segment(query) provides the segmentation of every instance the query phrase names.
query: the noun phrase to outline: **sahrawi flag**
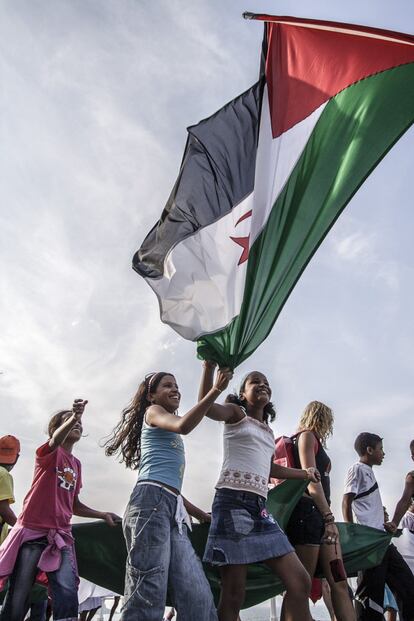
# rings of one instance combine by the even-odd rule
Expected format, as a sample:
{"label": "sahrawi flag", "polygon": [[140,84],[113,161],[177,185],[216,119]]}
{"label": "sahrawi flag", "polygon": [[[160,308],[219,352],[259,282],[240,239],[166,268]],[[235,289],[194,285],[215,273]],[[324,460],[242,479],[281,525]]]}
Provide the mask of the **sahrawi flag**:
{"label": "sahrawi flag", "polygon": [[365,179],[414,120],[414,36],[353,25],[294,18],[247,14],[265,22],[263,75],[256,84],[211,116],[188,129],[188,138],[178,178],[160,220],[147,236],[134,258],[133,268],[145,278],[158,297],[162,319],[186,339],[198,340],[198,355],[233,368],[252,354],[269,333],[278,315],[304,269],[333,224]]}

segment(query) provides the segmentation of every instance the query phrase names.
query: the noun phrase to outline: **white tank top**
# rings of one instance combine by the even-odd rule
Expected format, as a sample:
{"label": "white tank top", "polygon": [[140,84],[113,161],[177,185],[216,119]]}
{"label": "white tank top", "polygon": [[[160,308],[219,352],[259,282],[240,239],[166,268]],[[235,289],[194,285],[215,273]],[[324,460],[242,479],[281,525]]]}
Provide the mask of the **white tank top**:
{"label": "white tank top", "polygon": [[223,442],[223,464],[216,489],[227,488],[235,490],[252,492],[264,497],[267,497],[270,468],[275,448],[273,431],[269,426],[246,415],[236,423],[224,425]]}

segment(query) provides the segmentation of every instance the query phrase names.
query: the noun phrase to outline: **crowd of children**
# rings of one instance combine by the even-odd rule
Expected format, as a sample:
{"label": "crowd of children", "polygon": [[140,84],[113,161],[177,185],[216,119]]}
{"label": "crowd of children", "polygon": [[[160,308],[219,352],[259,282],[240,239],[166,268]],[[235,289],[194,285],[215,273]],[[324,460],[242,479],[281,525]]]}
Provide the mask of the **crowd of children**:
{"label": "crowd of children", "polygon": [[[263,562],[286,586],[281,618],[285,621],[310,621],[309,599],[312,579],[318,571],[326,577],[324,587],[337,621],[379,621],[387,610],[398,608],[402,621],[414,621],[414,575],[395,545],[390,544],[380,565],[360,573],[354,599],[348,585],[336,521],[330,506],[330,462],[325,443],[333,431],[333,411],[323,403],[314,400],[305,409],[292,440],[294,464],[285,467],[274,461],[275,440],[270,423],[275,417],[271,388],[265,375],[255,370],[245,377],[237,394],[228,394],[222,406],[215,401],[227,387],[233,373],[228,369],[217,369],[213,362],[204,362],[198,403],[183,415],[177,415],[181,397],[174,375],[166,371],[149,374],[141,383],[106,444],[106,455],[119,455],[127,467],[139,471],[123,520],[127,558],[122,621],[162,621],[168,592],[179,621],[237,621],[244,599],[248,564]],[[78,573],[70,522],[73,515],[104,520],[111,527],[121,520],[116,514],[93,509],[80,502],[79,494],[82,484],[81,465],[72,450],[82,435],[82,418],[87,401],[76,399],[71,410],[61,410],[49,420],[49,439],[36,450],[34,476],[19,517],[11,510],[14,499],[11,471],[20,454],[20,442],[13,436],[0,437],[0,588],[7,588],[0,616],[0,621],[23,621],[30,607],[30,594],[35,581],[47,583],[55,621],[78,620]],[[373,467],[381,465],[384,455],[381,436],[363,432],[356,437],[355,446],[359,459],[348,471],[343,498],[343,519],[395,534],[402,518],[414,534],[413,510],[407,512],[414,497],[414,473],[407,474],[404,489],[391,520],[386,518]],[[205,416],[223,423],[223,462],[210,515],[200,510],[180,495],[186,463],[182,435],[190,434]],[[265,507],[270,479],[304,479],[308,484],[290,519],[285,533]],[[188,514],[211,523],[203,560],[198,558],[187,534],[192,525]],[[217,567],[221,578],[221,593],[217,609],[201,562]],[[414,460],[414,440],[409,447]]]}

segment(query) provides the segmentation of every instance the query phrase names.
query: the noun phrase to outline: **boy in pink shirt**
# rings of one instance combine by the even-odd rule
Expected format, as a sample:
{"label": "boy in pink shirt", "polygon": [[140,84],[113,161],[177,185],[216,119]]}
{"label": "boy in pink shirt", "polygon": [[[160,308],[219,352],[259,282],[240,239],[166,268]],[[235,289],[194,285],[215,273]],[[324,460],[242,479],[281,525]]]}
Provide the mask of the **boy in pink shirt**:
{"label": "boy in pink shirt", "polygon": [[57,620],[74,621],[78,619],[78,603],[77,590],[78,578],[74,545],[70,523],[72,515],[84,517],[103,519],[112,527],[119,518],[113,513],[97,511],[86,506],[78,499],[82,482],[80,461],[72,455],[73,445],[82,437],[82,415],[87,402],[77,398],[71,410],[62,410],[51,418],[48,429],[49,441],[37,449],[34,476],[31,488],[24,499],[23,509],[14,527],[0,549],[0,583],[10,577],[9,587],[0,616],[0,621],[23,621],[29,606],[29,594],[38,574],[46,574],[52,599],[53,618]]}

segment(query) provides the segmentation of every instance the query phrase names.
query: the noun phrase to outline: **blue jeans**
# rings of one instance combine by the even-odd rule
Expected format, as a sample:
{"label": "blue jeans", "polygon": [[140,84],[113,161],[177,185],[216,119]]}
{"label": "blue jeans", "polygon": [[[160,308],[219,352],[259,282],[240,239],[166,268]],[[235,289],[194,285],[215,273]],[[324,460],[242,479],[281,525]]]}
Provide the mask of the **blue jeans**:
{"label": "blue jeans", "polygon": [[[37,540],[29,541],[23,544],[19,552],[13,572],[10,578],[8,590],[0,617],[0,621],[23,621],[29,608],[30,591],[34,583],[38,569],[37,568],[42,553],[48,541],[44,538]],[[64,620],[70,621],[78,619],[77,577],[75,572],[73,554],[70,548],[66,547],[61,550],[62,558],[60,567],[55,571],[47,573],[52,599],[53,621]]]}
{"label": "blue jeans", "polygon": [[217,616],[211,591],[200,561],[193,548],[187,534],[187,528],[184,524],[180,535],[175,519],[176,497],[164,489],[151,485],[140,484],[135,487],[125,513],[123,523],[124,534],[128,553],[126,572],[122,621],[159,621],[163,616],[168,590],[181,621],[217,621]]}

